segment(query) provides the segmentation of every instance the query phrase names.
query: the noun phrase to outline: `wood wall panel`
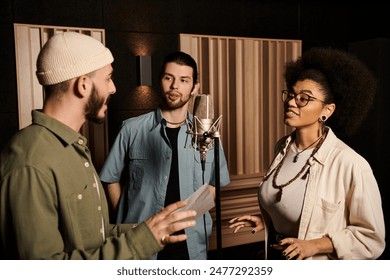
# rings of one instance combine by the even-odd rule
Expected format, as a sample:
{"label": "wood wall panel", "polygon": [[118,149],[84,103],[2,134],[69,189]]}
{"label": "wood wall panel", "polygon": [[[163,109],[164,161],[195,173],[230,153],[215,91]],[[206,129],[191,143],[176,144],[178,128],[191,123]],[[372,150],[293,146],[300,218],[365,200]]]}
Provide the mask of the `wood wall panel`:
{"label": "wood wall panel", "polygon": [[[198,64],[201,87],[201,92],[213,95],[215,115],[215,119],[222,114],[221,139],[225,152],[231,177],[231,185],[221,188],[222,247],[228,247],[263,240],[265,234],[261,233],[253,236],[248,228],[238,234],[233,234],[228,222],[233,217],[244,214],[258,214],[259,210],[257,198],[257,189],[261,179],[273,159],[274,145],[279,138],[290,132],[283,122],[283,105],[281,99],[281,91],[284,87],[283,71],[285,63],[299,57],[301,53],[301,40],[291,40],[214,36],[190,34],[180,34],[180,49],[194,57]],[[211,249],[215,248],[215,227],[213,234],[210,238],[210,245]],[[215,220],[215,212],[211,211],[212,214]]]}

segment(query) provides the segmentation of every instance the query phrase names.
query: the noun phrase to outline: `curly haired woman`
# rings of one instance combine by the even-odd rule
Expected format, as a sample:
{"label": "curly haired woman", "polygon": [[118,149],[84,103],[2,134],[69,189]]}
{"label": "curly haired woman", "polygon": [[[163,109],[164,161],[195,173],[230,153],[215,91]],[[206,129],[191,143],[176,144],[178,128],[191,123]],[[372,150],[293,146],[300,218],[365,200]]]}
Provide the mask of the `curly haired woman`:
{"label": "curly haired woman", "polygon": [[284,103],[284,123],[295,130],[289,135],[277,141],[274,160],[259,186],[258,194],[261,216],[246,215],[234,218],[230,221],[235,233],[244,226],[254,227],[253,233],[265,228],[266,259],[378,259],[385,249],[385,230],[381,198],[376,179],[368,162],[360,155],[335,135],[351,136],[355,133],[371,106],[376,92],[376,82],[374,77],[362,62],[349,53],[330,48],[312,48],[304,53],[300,58],[287,64],[284,72],[287,89],[282,91],[282,99]]}

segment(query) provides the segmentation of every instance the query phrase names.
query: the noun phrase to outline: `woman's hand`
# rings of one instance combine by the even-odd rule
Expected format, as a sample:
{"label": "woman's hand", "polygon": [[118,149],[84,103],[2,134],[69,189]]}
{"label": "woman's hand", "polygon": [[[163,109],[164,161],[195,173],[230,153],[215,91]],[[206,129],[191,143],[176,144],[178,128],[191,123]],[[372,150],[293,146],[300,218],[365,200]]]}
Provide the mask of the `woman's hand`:
{"label": "woman's hand", "polygon": [[331,241],[328,237],[324,237],[316,239],[310,240],[303,240],[295,238],[289,237],[283,239],[277,244],[271,244],[272,248],[283,251],[282,254],[287,260],[294,259],[301,260],[305,258],[311,257],[317,254],[326,254],[333,253],[334,251],[333,245]]}
{"label": "woman's hand", "polygon": [[244,216],[235,217],[228,222],[232,224],[228,227],[234,229],[234,233],[238,232],[240,228],[247,227],[255,227],[252,229],[252,233],[255,233],[265,228],[264,227],[263,221],[261,217],[256,215],[242,215]]}

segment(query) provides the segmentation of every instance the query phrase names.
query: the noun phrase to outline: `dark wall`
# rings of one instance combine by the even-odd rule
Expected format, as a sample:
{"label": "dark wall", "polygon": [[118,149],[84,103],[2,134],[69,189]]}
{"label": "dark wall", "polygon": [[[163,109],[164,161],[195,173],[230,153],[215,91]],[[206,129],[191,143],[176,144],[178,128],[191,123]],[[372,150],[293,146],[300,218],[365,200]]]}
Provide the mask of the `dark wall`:
{"label": "dark wall", "polygon": [[[0,94],[0,149],[18,128],[18,116],[13,23],[99,28],[106,29],[106,44],[114,54],[115,81],[118,91],[111,100],[109,108],[109,139],[111,144],[121,123],[126,118],[154,109],[158,103],[158,74],[161,61],[166,54],[179,48],[178,34],[182,33],[284,39],[300,39],[303,43],[303,50],[316,46],[330,46],[353,51],[368,63],[381,80],[381,92],[369,118],[375,124],[372,128],[363,127],[359,135],[347,142],[368,159],[378,179],[384,202],[388,201],[387,183],[390,179],[384,170],[386,164],[384,135],[389,132],[389,123],[385,117],[387,96],[386,91],[390,86],[384,82],[389,76],[389,47],[390,29],[386,28],[388,15],[385,5],[376,0],[360,4],[350,4],[328,1],[271,0],[267,1],[253,0],[130,0],[34,0],[3,0],[0,11],[1,65],[0,79],[2,87]],[[137,87],[136,64],[135,56],[140,54],[152,55],[153,88]],[[390,259],[389,253],[384,253],[385,258]],[[387,218],[389,209],[385,208]]]}
{"label": "dark wall", "polygon": [[[387,137],[390,133],[390,121],[388,117],[390,97],[388,93],[390,88],[390,38],[376,38],[378,39],[367,40],[351,43],[349,50],[366,62],[378,79],[378,87],[377,94],[374,101],[374,104],[359,130],[358,134],[350,139],[345,139],[346,142],[368,160],[373,170],[379,185],[382,196],[382,203],[386,224],[386,231],[390,233],[390,191],[388,187],[388,183],[390,179],[388,158],[390,158],[390,152],[387,148]],[[390,259],[390,250],[388,247],[382,257],[386,259]],[[390,243],[390,237],[386,238]]]}
{"label": "dark wall", "polygon": [[[158,74],[160,63],[166,54],[178,48],[178,33],[184,33],[265,38],[302,39],[304,50],[312,46],[332,46],[348,50],[349,43],[380,37],[390,37],[390,32],[385,28],[386,10],[378,1],[371,1],[372,5],[356,4],[352,7],[346,4],[332,4],[332,1],[294,1],[288,0],[270,1],[248,0],[198,0],[194,1],[184,0],[109,0],[50,0],[5,0],[0,13],[0,34],[2,41],[0,57],[3,65],[0,77],[3,87],[0,96],[1,105],[0,112],[0,149],[18,127],[14,44],[13,37],[13,23],[25,23],[46,25],[102,28],[106,29],[106,44],[113,52],[115,59],[114,63],[117,91],[116,95],[112,98],[109,110],[110,144],[123,119],[151,110],[157,106]],[[152,66],[153,88],[138,88],[136,84],[136,55],[142,53],[152,56]]]}

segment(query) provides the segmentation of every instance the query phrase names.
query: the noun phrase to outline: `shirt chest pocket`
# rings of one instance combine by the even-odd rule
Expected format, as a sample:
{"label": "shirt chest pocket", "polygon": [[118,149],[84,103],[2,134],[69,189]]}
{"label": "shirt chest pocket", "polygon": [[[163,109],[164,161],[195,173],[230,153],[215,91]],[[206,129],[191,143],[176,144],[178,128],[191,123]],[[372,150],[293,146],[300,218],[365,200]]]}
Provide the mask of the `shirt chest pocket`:
{"label": "shirt chest pocket", "polygon": [[344,208],[344,204],[340,201],[336,202],[332,202],[323,198],[319,198],[314,208],[313,215],[311,216],[315,219],[314,223],[318,226],[316,226],[316,230],[324,233],[332,230],[332,228],[341,226],[343,219]]}
{"label": "shirt chest pocket", "polygon": [[[150,155],[141,151],[132,151],[129,155],[129,159],[128,172],[130,189],[132,189],[136,190],[140,188],[144,179],[145,174],[145,170],[153,170],[153,164],[152,166],[153,159],[151,159]],[[147,147],[143,147],[144,150]]]}

